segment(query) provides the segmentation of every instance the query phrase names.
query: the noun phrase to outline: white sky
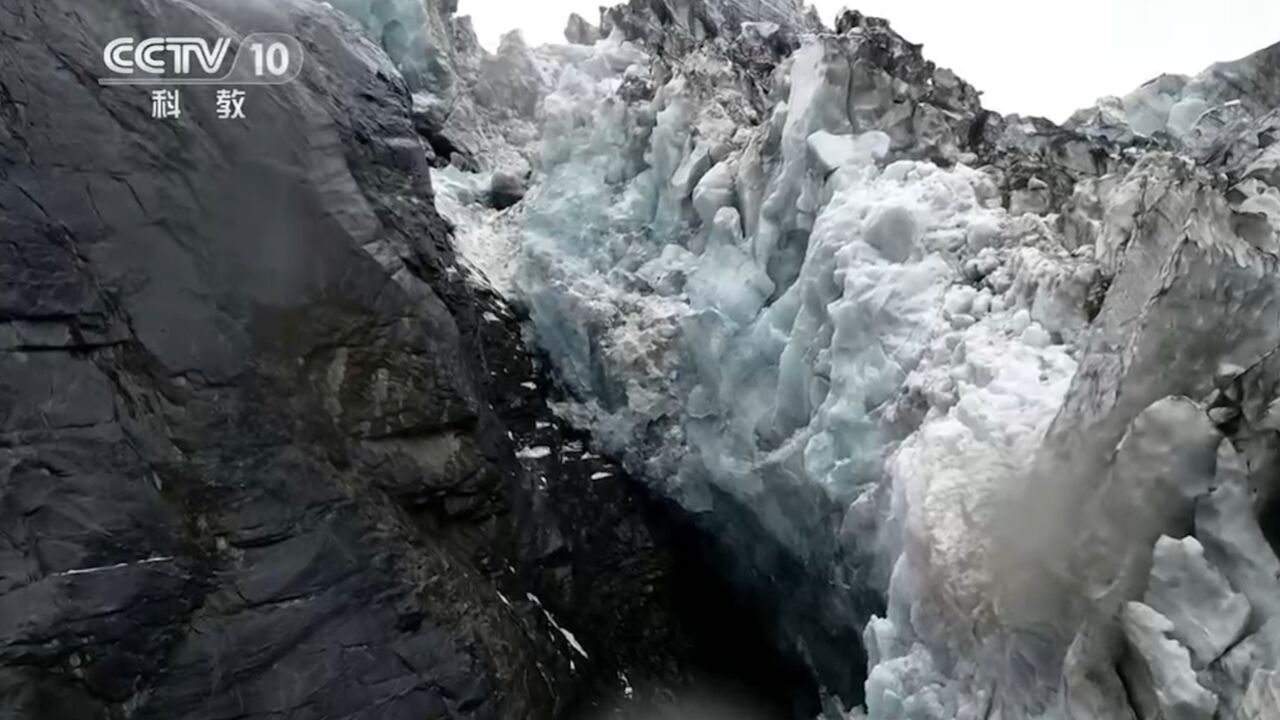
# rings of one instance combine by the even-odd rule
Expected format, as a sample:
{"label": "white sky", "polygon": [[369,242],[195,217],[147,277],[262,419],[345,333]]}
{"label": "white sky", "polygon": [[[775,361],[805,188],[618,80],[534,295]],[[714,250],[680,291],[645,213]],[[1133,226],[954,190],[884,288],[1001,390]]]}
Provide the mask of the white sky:
{"label": "white sky", "polygon": [[[924,44],[925,57],[952,69],[984,93],[984,106],[1000,112],[1044,115],[1058,121],[1103,95],[1121,95],[1163,72],[1195,74],[1213,62],[1236,59],[1280,40],[1280,0],[1074,0],[1055,4],[1038,0],[810,0],[830,26],[837,11],[846,4],[869,15],[885,17],[910,41]],[[471,14],[483,45],[494,49],[502,32],[518,27],[531,43],[562,42],[564,24],[572,11],[596,23],[601,0],[459,0],[459,14]]]}

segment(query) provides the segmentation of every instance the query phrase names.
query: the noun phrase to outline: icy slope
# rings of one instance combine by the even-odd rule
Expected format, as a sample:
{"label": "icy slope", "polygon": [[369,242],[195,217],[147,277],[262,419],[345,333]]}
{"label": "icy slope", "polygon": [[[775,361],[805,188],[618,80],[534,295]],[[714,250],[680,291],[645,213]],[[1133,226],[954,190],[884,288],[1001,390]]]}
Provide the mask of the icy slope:
{"label": "icy slope", "polygon": [[1280,105],[1280,42],[1246,58],[1215,64],[1196,77],[1163,75],[1150,81],[1122,98],[1112,97],[1103,98],[1094,106],[1076,112],[1066,125],[1090,133],[1115,137],[1134,136],[1160,137],[1177,146],[1195,150],[1211,144],[1224,135],[1241,132],[1255,119]]}
{"label": "icy slope", "polygon": [[[528,49],[512,36],[497,55],[508,69],[529,68],[538,103],[490,116],[489,137],[516,137],[532,122],[539,141],[509,145],[476,175],[454,167],[438,172],[445,214],[461,226],[464,250],[498,287],[528,307],[535,335],[578,400],[562,411],[724,538],[748,592],[774,592],[779,636],[846,704],[862,696],[859,657],[868,655],[865,708],[872,718],[965,718],[1260,717],[1277,656],[1269,599],[1278,565],[1255,515],[1267,503],[1275,432],[1273,351],[1279,344],[1272,246],[1280,218],[1274,117],[1258,118],[1270,95],[1253,92],[1240,129],[1220,129],[1195,159],[1170,155],[1154,140],[1060,129],[1042,121],[985,114],[975,91],[875,20],[846,13],[835,32],[805,34],[769,21],[715,26],[711,5],[690,1],[664,14],[637,3],[605,13],[614,32],[594,45]],[[515,157],[532,168],[528,195],[500,211],[482,198]],[[1252,620],[1216,626],[1215,609],[1244,597]]]}

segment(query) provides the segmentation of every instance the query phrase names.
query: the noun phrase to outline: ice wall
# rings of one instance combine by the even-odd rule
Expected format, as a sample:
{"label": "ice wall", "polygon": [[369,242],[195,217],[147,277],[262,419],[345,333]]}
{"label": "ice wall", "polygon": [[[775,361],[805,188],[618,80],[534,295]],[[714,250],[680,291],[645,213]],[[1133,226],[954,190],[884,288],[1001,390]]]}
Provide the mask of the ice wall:
{"label": "ice wall", "polygon": [[[713,54],[696,55],[663,78],[655,75],[641,52],[616,36],[589,48],[557,49],[562,68],[543,104],[538,184],[519,210],[520,252],[511,288],[529,307],[537,337],[581,402],[564,409],[690,510],[715,514],[717,498],[727,496],[751,509],[764,532],[829,580],[876,565],[883,590],[899,551],[897,582],[963,585],[956,591],[979,597],[983,591],[956,569],[981,562],[964,529],[1008,477],[1025,463],[1061,399],[1076,365],[1062,343],[1087,320],[1076,305],[1095,273],[1088,252],[1068,253],[1041,219],[1012,217],[1001,207],[999,191],[986,175],[961,165],[945,170],[927,161],[887,161],[892,148],[915,140],[888,120],[898,139],[879,129],[865,97],[851,118],[849,79],[861,37],[809,37],[778,72],[769,113],[751,106],[735,67]],[[442,177],[446,200],[458,185],[448,171]],[[638,100],[623,101],[627,88],[637,88]]]}
{"label": "ice wall", "polygon": [[[500,287],[528,307],[535,336],[575,398],[561,409],[629,467],[723,534],[761,584],[778,583],[778,567],[758,542],[762,537],[805,569],[786,591],[801,607],[783,610],[779,631],[825,680],[865,649],[869,662],[864,710],[873,718],[1124,718],[1147,712],[1212,713],[1207,696],[1234,708],[1272,687],[1244,659],[1198,658],[1212,678],[1191,673],[1185,635],[1204,620],[1203,598],[1154,598],[1153,550],[1162,537],[1190,534],[1192,509],[1222,483],[1221,438],[1254,443],[1223,394],[1275,344],[1264,300],[1276,216],[1266,213],[1276,152],[1256,133],[1232,148],[1218,171],[1120,139],[983,113],[973,88],[931,64],[879,20],[842,16],[839,33],[798,34],[777,23],[745,22],[718,35],[681,36],[652,50],[653,17],[620,24],[595,45],[535,49],[511,64],[539,68],[538,141],[519,150],[534,170],[530,192],[518,206],[497,212],[465,201],[486,180],[452,169],[439,174],[443,211],[460,225],[460,244]],[[1230,530],[1194,523],[1208,556],[1240,536],[1212,562],[1232,581],[1203,597],[1261,594],[1256,564],[1274,561],[1249,510],[1236,505]],[[1212,577],[1217,570],[1170,559],[1157,577]],[[826,635],[864,630],[864,648],[833,649]],[[1224,195],[1211,177],[1220,170],[1236,187]],[[1264,633],[1249,647],[1273,647]],[[1149,693],[1134,701],[1125,686]]]}

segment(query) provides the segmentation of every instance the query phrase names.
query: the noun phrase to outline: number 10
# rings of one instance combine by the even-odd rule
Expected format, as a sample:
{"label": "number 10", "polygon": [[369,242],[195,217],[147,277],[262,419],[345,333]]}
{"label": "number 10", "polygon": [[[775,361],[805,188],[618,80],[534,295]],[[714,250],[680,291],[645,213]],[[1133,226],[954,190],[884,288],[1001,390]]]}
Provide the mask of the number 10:
{"label": "number 10", "polygon": [[282,78],[287,72],[290,62],[289,49],[285,44],[277,42],[271,44],[264,49],[262,43],[256,43],[250,47],[253,54],[255,76],[261,77],[266,73]]}

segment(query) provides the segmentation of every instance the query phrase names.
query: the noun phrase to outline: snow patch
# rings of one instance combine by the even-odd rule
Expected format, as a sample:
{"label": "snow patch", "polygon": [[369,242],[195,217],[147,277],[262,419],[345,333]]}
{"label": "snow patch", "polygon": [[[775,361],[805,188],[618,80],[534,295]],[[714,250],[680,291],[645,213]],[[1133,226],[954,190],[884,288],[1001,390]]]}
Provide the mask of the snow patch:
{"label": "snow patch", "polygon": [[575,652],[585,659],[589,659],[589,655],[577,640],[574,634],[560,625],[553,616],[543,605],[539,598],[531,593],[527,593],[527,598],[541,609],[545,617],[555,630],[559,632]]}
{"label": "snow patch", "polygon": [[120,563],[106,566],[101,566],[86,568],[74,569],[50,574],[49,577],[66,577],[93,574],[113,571],[127,568],[167,562],[171,562],[175,559],[171,556],[158,556],[136,561]]}

